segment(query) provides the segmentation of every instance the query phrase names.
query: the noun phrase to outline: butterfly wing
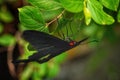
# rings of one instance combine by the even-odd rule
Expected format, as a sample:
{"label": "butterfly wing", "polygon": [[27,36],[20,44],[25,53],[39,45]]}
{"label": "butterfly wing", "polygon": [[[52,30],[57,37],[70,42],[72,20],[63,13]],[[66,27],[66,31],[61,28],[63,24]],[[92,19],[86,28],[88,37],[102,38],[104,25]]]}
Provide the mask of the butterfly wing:
{"label": "butterfly wing", "polygon": [[64,49],[63,47],[61,48],[53,46],[51,46],[46,49],[47,50],[40,51],[37,53],[30,56],[29,57],[29,61],[36,61],[40,63],[43,63],[58,55],[61,54],[61,53],[67,51],[65,50],[71,49],[66,47]]}
{"label": "butterfly wing", "polygon": [[51,46],[63,47],[64,45],[65,47],[70,46],[68,44],[70,43],[67,42],[62,40],[51,35],[47,34],[43,32],[36,31],[32,30],[26,30],[28,31],[24,31],[23,35],[22,35],[25,40],[29,42],[30,42],[30,43],[35,49],[39,51],[40,49],[45,48]]}
{"label": "butterfly wing", "polygon": [[63,52],[64,52],[69,49],[71,49],[67,47],[63,48],[64,47],[61,48],[53,46],[50,46],[46,48],[46,49],[38,51],[38,52],[28,57],[28,59],[26,59],[11,61],[15,64],[17,64],[23,62],[21,63],[26,63],[34,61],[41,63],[47,62],[47,61],[56,56],[62,53]]}
{"label": "butterfly wing", "polygon": [[[29,57],[27,61],[37,61],[41,63],[47,61],[53,57],[58,55],[63,52],[71,48],[69,45],[69,43],[53,36],[45,33],[44,32],[40,32],[31,30],[28,30],[24,32],[22,36],[23,36],[23,37],[26,41],[30,42],[30,43],[38,52],[30,56]],[[48,55],[49,56],[43,59],[40,59],[46,56]],[[20,61],[24,61],[26,60],[22,60]]]}
{"label": "butterfly wing", "polygon": [[31,43],[31,44],[38,52],[28,57],[30,58],[27,59],[14,61],[14,63],[27,62],[36,61],[40,63],[41,63],[45,62],[54,57],[60,54],[61,53],[66,51],[72,48],[73,47],[69,46],[69,43],[53,36],[45,33],[31,30],[28,30],[23,33],[23,38],[29,42]]}

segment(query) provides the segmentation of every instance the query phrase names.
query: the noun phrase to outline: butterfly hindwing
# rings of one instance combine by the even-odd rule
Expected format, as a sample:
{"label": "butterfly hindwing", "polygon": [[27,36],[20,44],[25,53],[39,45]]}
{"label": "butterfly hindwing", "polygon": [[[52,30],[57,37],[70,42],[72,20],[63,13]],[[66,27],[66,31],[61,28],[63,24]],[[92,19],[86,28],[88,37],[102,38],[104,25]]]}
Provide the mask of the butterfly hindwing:
{"label": "butterfly hindwing", "polygon": [[28,57],[29,61],[36,61],[40,63],[41,63],[45,62],[58,55],[62,53],[62,52],[66,52],[65,51],[70,49],[70,46],[69,48],[67,47],[65,48],[61,47],[63,48],[59,48],[52,46],[50,47],[47,48],[49,49],[46,49],[42,51],[43,50],[39,51],[37,52],[39,53],[36,53],[30,56],[29,55],[29,59]]}

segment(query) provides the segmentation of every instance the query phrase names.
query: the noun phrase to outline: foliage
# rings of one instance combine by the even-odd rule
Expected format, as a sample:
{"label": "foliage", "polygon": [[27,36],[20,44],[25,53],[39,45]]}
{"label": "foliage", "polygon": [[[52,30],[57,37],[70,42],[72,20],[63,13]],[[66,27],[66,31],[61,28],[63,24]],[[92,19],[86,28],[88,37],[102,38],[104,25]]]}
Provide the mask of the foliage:
{"label": "foliage", "polygon": [[[1,21],[0,24],[0,35],[2,33],[4,29],[3,30],[4,27],[2,23],[1,22],[8,23],[12,21],[13,21],[13,17],[6,7],[7,6],[1,6],[0,9],[0,21]],[[6,34],[1,36],[0,37],[0,45],[6,46],[13,45],[14,45],[15,41],[16,43],[14,36],[13,36],[10,34]],[[0,0],[0,4],[1,4],[5,1]]]}
{"label": "foliage", "polygon": [[[84,37],[88,36],[90,37],[90,41],[97,39],[95,40],[101,41],[105,38],[109,40],[107,41],[113,42],[117,39],[113,28],[117,23],[120,23],[120,15],[119,0],[27,0],[28,4],[28,5],[18,8],[19,13],[20,27],[20,31],[29,30],[27,29],[42,31],[60,38],[65,40],[68,36],[72,39],[75,40],[79,40]],[[44,77],[51,78],[55,77],[59,71],[59,66],[65,59],[67,55],[65,54],[61,54],[63,55],[58,56],[50,61],[50,62],[44,64],[32,63],[28,64],[24,71],[20,74],[20,76],[21,80],[27,80],[30,78],[33,80],[42,80]],[[2,33],[4,29],[2,22],[7,23],[13,21],[13,17],[9,11],[4,7],[0,7],[0,22],[1,20],[0,24],[0,33]],[[5,35],[0,36],[0,45],[5,46],[7,46],[12,45],[16,43],[15,37],[9,34]],[[102,50],[97,56],[97,54],[91,59],[89,63],[93,64],[90,68],[94,71],[98,66],[101,61],[102,58],[107,58],[105,57],[109,54],[103,54]],[[28,43],[24,42],[21,43],[24,47],[24,53],[26,53],[19,58],[26,58],[30,55],[34,53],[36,51],[32,51],[28,50]],[[3,0],[0,0],[0,4],[2,4]],[[31,37],[34,38],[34,36]],[[97,64],[94,63],[99,63]]]}

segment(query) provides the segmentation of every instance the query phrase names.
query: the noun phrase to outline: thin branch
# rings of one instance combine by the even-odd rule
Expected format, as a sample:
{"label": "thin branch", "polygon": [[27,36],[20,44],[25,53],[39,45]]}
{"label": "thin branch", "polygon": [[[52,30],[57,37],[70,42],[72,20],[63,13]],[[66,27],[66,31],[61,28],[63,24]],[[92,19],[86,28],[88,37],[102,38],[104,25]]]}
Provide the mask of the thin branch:
{"label": "thin branch", "polygon": [[[8,46],[7,53],[7,61],[10,74],[15,78],[17,77],[14,64],[12,63],[13,59],[13,52],[15,47],[15,43],[14,45]],[[20,32],[16,32],[15,39],[16,37],[16,42],[19,42],[20,38]]]}
{"label": "thin branch", "polygon": [[62,16],[65,11],[64,9],[62,12],[62,13],[55,18],[53,20],[46,24],[47,27],[58,19]]}
{"label": "thin branch", "polygon": [[9,70],[10,74],[14,77],[16,77],[15,67],[13,63],[12,62],[13,56],[12,58],[13,52],[15,45],[10,46],[8,47],[7,60]]}

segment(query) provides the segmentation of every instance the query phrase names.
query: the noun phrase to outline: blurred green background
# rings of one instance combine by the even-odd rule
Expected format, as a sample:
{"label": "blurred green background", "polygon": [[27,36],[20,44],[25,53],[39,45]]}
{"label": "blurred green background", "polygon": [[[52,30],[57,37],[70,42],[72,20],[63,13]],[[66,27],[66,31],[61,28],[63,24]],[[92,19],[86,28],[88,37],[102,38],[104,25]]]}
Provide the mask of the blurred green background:
{"label": "blurred green background", "polygon": [[[120,80],[120,49],[120,4],[119,0],[82,0],[0,0],[0,75],[1,79],[6,80]],[[13,65],[12,60],[20,59],[24,59],[33,54],[35,52],[31,49],[29,49],[29,43],[22,39],[21,35],[24,30],[36,30],[48,33],[57,37],[64,40],[69,37],[73,40],[78,41],[84,38],[89,36],[89,39],[80,45],[75,48],[68,51],[58,56],[43,64],[40,64],[36,62],[33,62],[26,64]],[[31,38],[35,38],[32,35]]]}

